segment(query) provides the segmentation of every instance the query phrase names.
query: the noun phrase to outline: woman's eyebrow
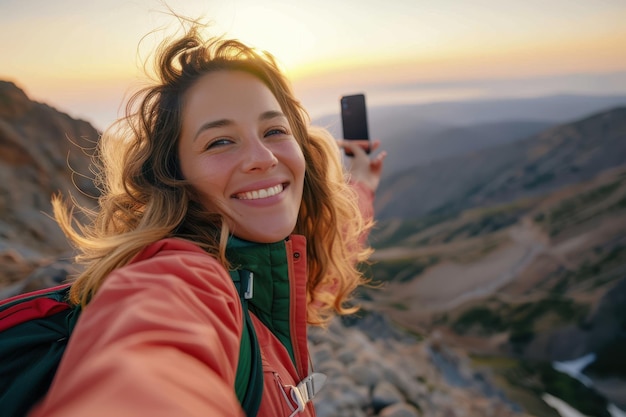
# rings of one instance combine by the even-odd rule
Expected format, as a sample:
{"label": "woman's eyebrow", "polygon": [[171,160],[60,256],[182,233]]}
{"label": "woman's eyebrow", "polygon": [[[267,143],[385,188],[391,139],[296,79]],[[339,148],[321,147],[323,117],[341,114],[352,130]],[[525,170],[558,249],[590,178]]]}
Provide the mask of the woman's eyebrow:
{"label": "woman's eyebrow", "polygon": [[218,120],[205,123],[199,128],[194,137],[192,142],[196,140],[200,135],[202,133],[206,130],[214,128],[222,127],[232,125],[234,124],[233,120],[227,119],[222,119]]}
{"label": "woman's eyebrow", "polygon": [[272,110],[262,113],[259,117],[259,121],[267,120],[279,117],[286,118],[286,116],[280,111]]}

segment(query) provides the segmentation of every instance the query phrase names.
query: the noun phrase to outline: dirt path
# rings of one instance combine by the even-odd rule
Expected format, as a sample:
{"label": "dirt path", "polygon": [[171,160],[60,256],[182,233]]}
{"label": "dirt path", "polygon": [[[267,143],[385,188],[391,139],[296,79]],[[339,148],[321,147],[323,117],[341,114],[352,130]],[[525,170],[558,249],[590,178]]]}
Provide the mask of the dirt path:
{"label": "dirt path", "polygon": [[437,265],[425,271],[419,278],[406,283],[390,283],[380,295],[387,300],[404,301],[410,312],[418,314],[425,313],[440,312],[452,309],[468,301],[484,298],[494,293],[513,280],[541,253],[546,250],[545,239],[533,226],[531,222],[523,222],[509,229],[510,239],[509,243],[491,252],[479,261],[468,264],[445,262]]}
{"label": "dirt path", "polygon": [[[374,301],[370,303],[370,308],[382,310],[401,325],[419,331],[427,330],[431,326],[434,315],[446,313],[468,302],[484,299],[491,296],[506,296],[501,290],[521,276],[525,269],[535,262],[539,256],[549,256],[561,264],[562,253],[554,253],[545,234],[529,219],[525,219],[504,231],[508,238],[502,245],[476,261],[468,263],[460,263],[446,261],[429,268],[416,278],[407,282],[390,282],[382,289],[373,293]],[[453,243],[458,250],[471,250],[466,241]],[[473,245],[479,244],[474,240]]]}

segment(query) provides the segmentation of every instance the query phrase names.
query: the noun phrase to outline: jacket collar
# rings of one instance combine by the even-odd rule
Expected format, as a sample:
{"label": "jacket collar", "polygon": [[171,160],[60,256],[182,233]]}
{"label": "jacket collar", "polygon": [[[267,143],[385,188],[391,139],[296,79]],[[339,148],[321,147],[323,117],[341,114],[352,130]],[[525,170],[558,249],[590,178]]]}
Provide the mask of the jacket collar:
{"label": "jacket collar", "polygon": [[243,269],[253,273],[254,278],[252,298],[248,301],[250,311],[258,317],[282,343],[287,349],[294,360],[294,354],[290,332],[290,290],[288,257],[286,241],[267,244],[262,244],[246,241],[232,236],[227,243],[226,256],[231,265],[231,269]]}

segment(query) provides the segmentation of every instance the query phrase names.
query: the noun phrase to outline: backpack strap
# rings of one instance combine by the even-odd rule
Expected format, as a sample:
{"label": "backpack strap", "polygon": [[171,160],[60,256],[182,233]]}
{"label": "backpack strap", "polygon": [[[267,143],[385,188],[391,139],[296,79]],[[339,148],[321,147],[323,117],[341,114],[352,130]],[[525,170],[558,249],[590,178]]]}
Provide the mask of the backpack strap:
{"label": "backpack strap", "polygon": [[260,348],[256,334],[248,308],[248,300],[253,297],[253,273],[246,270],[233,270],[229,272],[238,291],[243,311],[244,323],[235,383],[235,390],[243,409],[248,417],[256,417],[260,406],[263,390],[263,372]]}
{"label": "backpack strap", "polygon": [[66,284],[14,296],[0,301],[0,331],[8,329],[30,320],[47,317],[70,308],[67,298],[70,285]]}

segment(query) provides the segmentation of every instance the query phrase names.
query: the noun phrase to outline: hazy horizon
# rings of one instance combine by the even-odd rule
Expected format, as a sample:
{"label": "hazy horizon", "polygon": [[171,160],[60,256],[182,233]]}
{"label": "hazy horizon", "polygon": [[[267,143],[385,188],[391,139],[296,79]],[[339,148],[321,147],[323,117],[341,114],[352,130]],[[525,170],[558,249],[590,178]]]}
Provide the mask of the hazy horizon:
{"label": "hazy horizon", "polygon": [[[545,83],[554,77],[541,77],[534,79],[469,80],[465,82],[445,83],[425,83],[389,85],[374,85],[360,89],[329,85],[321,88],[308,90],[295,83],[294,88],[313,120],[339,114],[339,95],[360,92],[366,92],[369,108],[396,106],[430,104],[439,103],[452,103],[477,102],[499,100],[518,100],[558,96],[626,97],[626,71],[607,74],[579,74],[557,81],[549,88],[545,88]],[[0,80],[13,82],[27,94],[31,100],[42,102],[68,114],[73,118],[85,120],[100,130],[110,126],[120,115],[125,103],[123,99],[131,91],[125,92],[121,91],[108,97],[89,100],[87,95],[76,94],[68,100],[60,103],[48,97],[40,97],[17,79],[0,79]]]}
{"label": "hazy horizon", "polygon": [[[178,6],[175,12],[212,21],[211,34],[224,34],[274,54],[292,81],[296,93],[313,117],[338,111],[339,95],[365,91],[370,106],[455,100],[526,97],[565,94],[613,95],[626,93],[626,2],[618,0],[587,2],[563,0],[517,2],[513,0],[479,0],[470,4],[449,0],[433,3],[423,0],[391,0],[382,7],[376,2],[351,0],[340,2],[329,0],[295,5],[281,0],[268,0],[262,4],[249,0],[218,1],[210,0],[190,0]],[[177,29],[178,21],[166,13],[165,1],[157,0],[114,0],[86,2],[79,0],[3,0],[0,4],[0,48],[9,59],[0,61],[0,79],[13,81],[33,99],[50,105],[77,118],[85,119],[100,129],[107,127],[119,116],[126,98],[143,83],[142,66],[160,40]]]}

